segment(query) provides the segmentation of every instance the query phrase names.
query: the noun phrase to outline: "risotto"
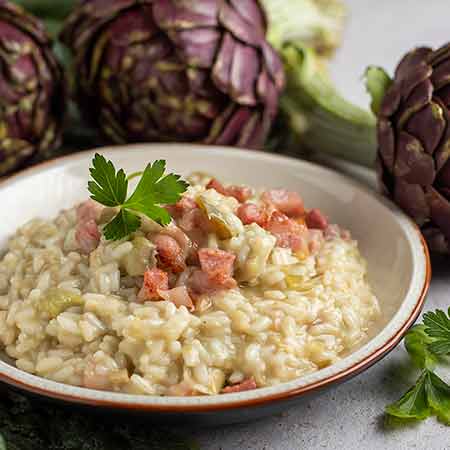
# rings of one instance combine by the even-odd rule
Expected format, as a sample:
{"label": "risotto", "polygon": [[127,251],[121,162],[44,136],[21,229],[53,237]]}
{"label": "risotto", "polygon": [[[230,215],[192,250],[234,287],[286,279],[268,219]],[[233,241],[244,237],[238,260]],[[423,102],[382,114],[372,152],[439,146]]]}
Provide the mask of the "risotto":
{"label": "risotto", "polygon": [[330,223],[319,209],[307,210],[297,193],[284,190],[255,191],[247,186],[225,186],[211,177],[192,175],[190,187],[179,202],[167,208],[173,219],[169,226],[163,227],[143,217],[139,230],[121,241],[106,241],[101,232],[112,211],[89,200],[61,213],[53,220],[35,219],[21,227],[11,239],[0,264],[0,345],[20,370],[59,382],[90,388],[137,394],[174,396],[205,395],[234,392],[273,385],[300,377],[332,364],[364,342],[379,315],[379,305],[366,279],[366,265],[349,233]]}

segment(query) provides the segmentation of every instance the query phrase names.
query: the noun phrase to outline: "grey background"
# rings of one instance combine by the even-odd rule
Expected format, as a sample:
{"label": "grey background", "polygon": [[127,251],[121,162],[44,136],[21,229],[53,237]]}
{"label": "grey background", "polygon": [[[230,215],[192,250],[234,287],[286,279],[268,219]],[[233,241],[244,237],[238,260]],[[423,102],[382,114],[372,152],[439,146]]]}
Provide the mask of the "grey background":
{"label": "grey background", "polygon": [[[376,450],[380,449],[405,450],[416,449],[439,450],[450,449],[450,429],[431,419],[419,424],[399,427],[384,427],[382,414],[384,406],[398,398],[400,394],[408,388],[416,376],[416,372],[409,364],[405,350],[401,344],[390,355],[367,371],[347,383],[336,387],[277,416],[251,423],[196,431],[193,435],[203,450],[316,450]],[[366,66],[370,64],[381,65],[392,72],[401,54],[419,43],[436,46],[450,40],[450,0],[347,0],[351,15],[343,47],[337,56],[332,68],[333,77],[341,91],[351,100],[363,106],[369,104],[361,79]],[[425,309],[446,308],[450,305],[450,259],[433,260],[434,275]],[[359,176],[373,182],[371,174],[358,171]],[[441,374],[450,381],[450,370],[444,370]]]}

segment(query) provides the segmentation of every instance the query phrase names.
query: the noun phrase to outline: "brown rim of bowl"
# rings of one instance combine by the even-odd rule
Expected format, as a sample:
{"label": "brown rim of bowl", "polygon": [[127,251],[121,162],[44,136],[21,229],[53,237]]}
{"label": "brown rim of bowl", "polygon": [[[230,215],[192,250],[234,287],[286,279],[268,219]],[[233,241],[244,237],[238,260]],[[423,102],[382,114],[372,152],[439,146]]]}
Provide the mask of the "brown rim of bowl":
{"label": "brown rim of bowl", "polygon": [[[431,262],[429,250],[425,240],[418,226],[412,219],[405,215],[410,220],[419,236],[426,260],[426,274],[421,293],[411,314],[399,330],[386,342],[362,360],[347,368],[325,379],[300,387],[254,399],[240,400],[223,404],[201,405],[149,405],[118,401],[82,398],[75,395],[66,395],[57,393],[19,381],[4,374],[0,374],[0,381],[28,392],[49,398],[66,402],[105,408],[166,413],[199,412],[206,412],[223,411],[236,408],[251,407],[257,407],[271,402],[284,401],[306,394],[312,393],[333,384],[338,383],[358,374],[371,366],[392,350],[401,340],[405,334],[417,319],[422,309],[431,281]],[[60,157],[36,165],[0,180],[0,186],[5,182],[28,173],[32,172],[57,161],[69,159],[75,155],[92,152],[92,150],[86,151]],[[106,147],[104,151],[109,151],[115,147]]]}

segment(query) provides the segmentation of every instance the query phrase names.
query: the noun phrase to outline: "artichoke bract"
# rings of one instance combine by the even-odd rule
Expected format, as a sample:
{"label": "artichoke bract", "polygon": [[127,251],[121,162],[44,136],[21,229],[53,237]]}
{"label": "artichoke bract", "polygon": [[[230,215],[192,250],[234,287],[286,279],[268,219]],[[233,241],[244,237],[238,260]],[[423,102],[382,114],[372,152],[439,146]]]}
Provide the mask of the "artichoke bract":
{"label": "artichoke bract", "polygon": [[51,41],[42,23],[20,7],[4,0],[0,0],[0,64],[2,68],[0,76],[0,176],[18,167],[34,155],[52,150],[60,144],[65,107],[65,88],[63,72],[53,53]]}
{"label": "artichoke bract", "polygon": [[257,0],[94,0],[86,0],[81,2],[68,19],[61,38],[73,51],[77,74],[76,95],[85,116],[100,129],[107,138],[116,143],[151,141],[185,141],[232,145],[255,148],[263,145],[277,111],[279,95],[284,83],[283,67],[278,55],[266,40],[266,17]]}
{"label": "artichoke bract", "polygon": [[395,72],[395,77],[391,81],[381,70],[374,69],[371,76],[374,85],[378,85],[378,89],[371,89],[375,97],[373,104],[378,115],[378,173],[381,187],[404,211],[410,215],[421,228],[431,250],[443,253],[449,253],[450,247],[450,55],[450,43],[436,50],[423,47],[414,49],[402,59]]}

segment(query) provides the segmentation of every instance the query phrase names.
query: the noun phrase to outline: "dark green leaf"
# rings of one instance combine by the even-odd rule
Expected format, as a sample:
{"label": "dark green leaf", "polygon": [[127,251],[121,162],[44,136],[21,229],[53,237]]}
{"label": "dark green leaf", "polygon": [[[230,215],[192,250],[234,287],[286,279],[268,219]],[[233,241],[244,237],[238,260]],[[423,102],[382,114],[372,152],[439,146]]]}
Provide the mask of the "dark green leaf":
{"label": "dark green leaf", "polygon": [[160,207],[159,205],[176,203],[180,198],[182,193],[186,191],[188,185],[177,175],[171,174],[163,177],[165,169],[165,161],[160,160],[147,166],[134,192],[124,205],[125,208],[143,213],[151,219],[163,225],[170,223],[170,216],[167,211]]}
{"label": "dark green leaf", "polygon": [[[162,225],[168,225],[171,220],[169,213],[160,206],[176,203],[189,186],[177,175],[171,174],[164,176],[166,164],[164,160],[159,160],[147,165],[143,173],[135,172],[129,178],[121,168],[117,173],[112,162],[106,160],[103,156],[96,154],[93,160],[93,166],[90,170],[93,181],[89,181],[88,188],[92,199],[106,206],[113,207],[119,207],[120,211],[110,223],[106,225],[103,231],[107,240],[119,240],[134,232],[139,228],[141,221],[138,213],[143,214]],[[138,175],[142,175],[135,190],[127,201],[128,180]]]}
{"label": "dark green leaf", "polygon": [[154,165],[148,164],[142,175],[140,180],[135,190],[127,202],[130,205],[140,200],[153,194],[155,185],[158,180],[163,176],[165,169],[165,161],[161,160],[157,160],[152,164]]}
{"label": "dark green leaf", "polygon": [[112,207],[121,205],[125,202],[128,188],[128,183],[124,171],[121,169],[116,173],[115,167],[111,161],[107,161],[102,155],[96,154],[93,160],[93,166],[90,170],[91,176],[95,182],[89,182],[88,187],[93,199],[106,206]]}
{"label": "dark green leaf", "polygon": [[171,217],[167,210],[158,206],[150,204],[142,203],[136,203],[132,209],[144,214],[151,219],[163,226],[168,225],[171,221]]}
{"label": "dark green leaf", "polygon": [[426,327],[423,325],[416,325],[410,329],[405,338],[405,346],[414,363],[420,368],[426,368],[431,370],[435,367],[437,360],[436,356],[430,351],[428,345],[432,343],[433,339],[425,331]]}
{"label": "dark green leaf", "polygon": [[172,204],[177,202],[180,198],[181,194],[185,192],[188,186],[186,182],[182,181],[178,175],[170,174],[165,177],[158,182],[155,186],[155,190],[157,198],[159,204]]}
{"label": "dark green leaf", "polygon": [[162,178],[165,170],[165,161],[160,160],[151,165],[147,166],[132,196],[126,201],[126,206],[136,210],[134,204],[141,204],[145,201],[149,202],[150,197],[153,204],[159,205],[176,203],[180,198],[181,194],[186,191],[187,185],[184,181],[180,181],[179,175],[170,174]]}
{"label": "dark green leaf", "polygon": [[450,386],[435,374],[433,372],[429,372],[427,376],[425,387],[427,395],[428,404],[439,419],[446,424],[450,426]]}
{"label": "dark green leaf", "polygon": [[421,375],[414,386],[409,390],[396,402],[386,407],[386,413],[392,416],[402,419],[417,419],[421,420],[430,416],[431,412],[430,407],[428,406],[426,389],[425,385],[427,380],[428,371],[425,370]]}
{"label": "dark green leaf", "polygon": [[125,237],[138,230],[140,226],[141,222],[140,218],[135,214],[126,210],[122,209],[115,217],[111,222],[106,225],[103,231],[105,236],[107,240],[119,240]]}
{"label": "dark green leaf", "polygon": [[[425,330],[428,335],[433,338],[433,342],[429,345],[429,349],[436,354],[441,355],[450,354],[450,318],[441,310],[437,310],[434,312],[428,312],[424,314],[423,321],[426,327]],[[449,316],[450,314],[450,307],[449,309]]]}

